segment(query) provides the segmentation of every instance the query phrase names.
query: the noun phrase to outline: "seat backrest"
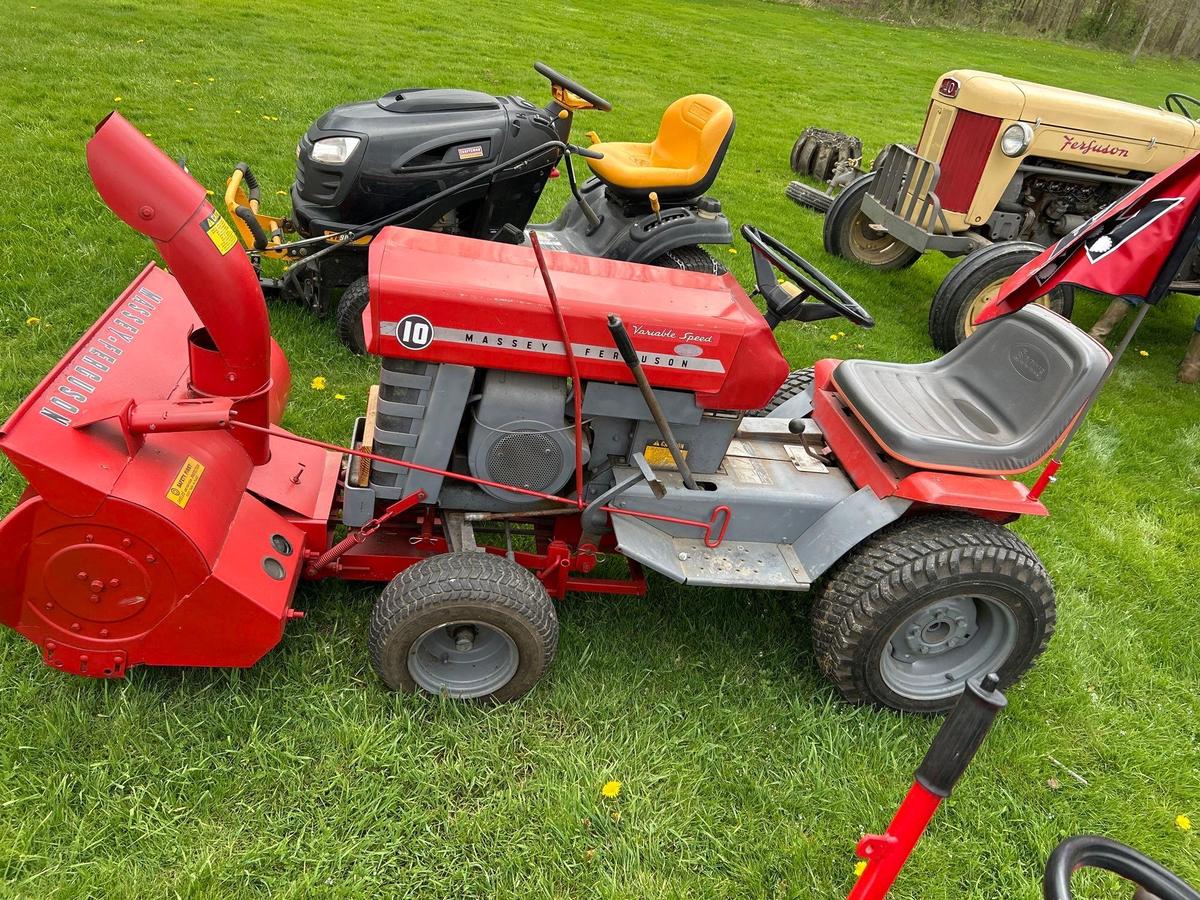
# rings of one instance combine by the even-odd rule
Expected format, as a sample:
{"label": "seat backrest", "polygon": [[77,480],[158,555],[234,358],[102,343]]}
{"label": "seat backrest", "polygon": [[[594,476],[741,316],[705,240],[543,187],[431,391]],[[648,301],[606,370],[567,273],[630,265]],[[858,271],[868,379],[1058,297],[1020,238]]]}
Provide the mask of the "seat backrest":
{"label": "seat backrest", "polygon": [[1068,426],[1104,376],[1112,357],[1104,346],[1063,317],[1042,306],[1032,305],[982,326],[969,339],[942,358],[928,365],[931,370],[940,369],[953,393],[959,397],[959,412],[987,431],[997,430],[1002,435],[1027,434],[1040,427],[1058,431],[1055,441]]}
{"label": "seat backrest", "polygon": [[676,100],[664,112],[657,135],[651,146],[651,161],[653,165],[673,168],[696,169],[697,181],[710,170],[714,162],[720,163],[734,124],[733,112],[729,104],[717,97],[705,94],[692,94]]}

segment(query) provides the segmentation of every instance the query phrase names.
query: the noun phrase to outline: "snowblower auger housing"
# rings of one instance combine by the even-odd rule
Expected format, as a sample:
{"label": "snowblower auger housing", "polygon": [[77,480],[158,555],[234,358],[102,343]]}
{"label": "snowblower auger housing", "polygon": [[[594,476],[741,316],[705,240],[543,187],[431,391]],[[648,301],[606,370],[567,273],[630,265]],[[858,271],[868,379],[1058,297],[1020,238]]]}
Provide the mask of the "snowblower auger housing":
{"label": "snowblower auger housing", "polygon": [[[41,647],[48,664],[83,675],[117,677],[134,664],[247,666],[280,641],[300,578],[387,582],[368,628],[371,662],[389,687],[494,703],[529,691],[552,661],[557,643],[556,601],[573,591],[643,595],[646,568],[688,585],[816,592],[812,602],[816,660],[847,699],[914,711],[946,710],[970,678],[995,670],[1004,682],[1018,678],[1045,647],[1054,623],[1053,590],[1037,556],[1001,523],[1045,511],[1035,492],[989,468],[984,448],[1032,437],[979,427],[980,417],[1004,413],[982,386],[1005,383],[989,366],[1007,364],[1011,335],[1040,335],[1048,348],[1077,340],[1067,322],[1041,309],[1023,310],[975,338],[988,352],[947,357],[936,371],[895,368],[944,392],[973,383],[955,441],[955,459],[983,459],[967,471],[928,451],[945,436],[915,434],[901,416],[882,424],[860,390],[872,373],[831,359],[790,375],[771,331],[782,323],[840,316],[870,328],[871,315],[817,269],[770,236],[745,226],[766,318],[733,278],[543,250],[429,232],[385,227],[369,246],[370,297],[363,319],[382,372],[345,449],[281,429],[288,365],[270,338],[261,288],[245,252],[197,183],[117,113],[100,124],[87,149],[93,180],[117,216],[154,241],[172,273],[149,267],[9,419],[0,446],[30,482],[22,502],[0,525],[17,562],[5,570],[0,619]],[[1046,351],[1045,372],[1021,397],[1066,428],[1077,387],[1091,382],[1108,357],[1099,349],[1067,359]],[[1045,427],[1036,442],[1056,441]]]}

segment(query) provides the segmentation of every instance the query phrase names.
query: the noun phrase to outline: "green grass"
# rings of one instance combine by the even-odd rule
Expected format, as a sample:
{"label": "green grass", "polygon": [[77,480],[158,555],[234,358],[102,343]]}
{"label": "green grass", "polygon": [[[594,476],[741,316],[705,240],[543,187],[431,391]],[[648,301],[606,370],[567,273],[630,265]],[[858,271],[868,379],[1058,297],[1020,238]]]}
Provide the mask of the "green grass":
{"label": "green grass", "polygon": [[[559,660],[544,683],[517,705],[487,711],[386,693],[369,668],[363,635],[375,589],[304,585],[297,602],[309,615],[252,671],[136,670],[122,683],[70,679],[41,666],[36,649],[10,633],[0,637],[0,893],[23,897],[293,896],[837,896],[849,889],[858,835],[884,827],[937,723],[841,705],[815,669],[808,646],[805,602],[768,594],[678,590],[656,578],[646,600],[573,597],[563,605]],[[829,324],[779,330],[794,365],[828,354],[918,360],[933,357],[925,332],[926,303],[950,264],[931,256],[903,274],[880,276],[828,258],[820,249],[819,219],[784,199],[788,151],[800,128],[818,122],[861,134],[870,149],[917,136],[930,87],[943,70],[967,65],[1155,105],[1169,89],[1195,92],[1196,65],[1148,60],[1129,70],[1115,54],[965,32],[893,28],[793,6],[734,0],[703,3],[651,0],[625,8],[589,0],[544,9],[511,0],[479,5],[273,2],[249,14],[211,2],[21,0],[9,7],[0,41],[0,409],[11,410],[151,256],[151,247],[104,209],[87,179],[83,147],[92,125],[114,104],[213,189],[244,158],[263,180],[267,206],[282,210],[297,138],[324,108],[407,84],[460,85],[542,99],[547,87],[529,66],[541,57],[612,99],[615,112],[580,116],[605,138],[648,136],[662,107],[685,92],[711,90],[734,105],[740,126],[715,192],[732,216],[774,232],[829,271],[877,315],[873,332]],[[1133,843],[1200,884],[1200,843],[1173,823],[1181,812],[1200,822],[1200,657],[1194,582],[1200,546],[1200,393],[1172,380],[1197,304],[1180,296],[1151,314],[1135,347],[1091,417],[1047,499],[1054,517],[1017,526],[1046,562],[1059,590],[1060,630],[1040,664],[1010,695],[1011,708],[909,864],[895,897],[1035,898],[1044,857],[1063,835],[1091,830]],[[374,366],[341,352],[327,325],[280,307],[271,314],[297,384],[285,424],[319,438],[341,441],[363,404]],[[0,468],[0,507],[11,508],[23,485],[9,467]],[[1128,896],[1114,881],[1092,878],[1084,896]],[[748,283],[748,253],[721,257]],[[1100,307],[1081,300],[1075,318],[1086,328]],[[625,784],[616,802],[598,796],[608,778]],[[564,197],[558,184],[539,212],[549,219]],[[1085,777],[1081,785],[1051,762],[1051,755]],[[319,373],[330,389],[308,389]]]}

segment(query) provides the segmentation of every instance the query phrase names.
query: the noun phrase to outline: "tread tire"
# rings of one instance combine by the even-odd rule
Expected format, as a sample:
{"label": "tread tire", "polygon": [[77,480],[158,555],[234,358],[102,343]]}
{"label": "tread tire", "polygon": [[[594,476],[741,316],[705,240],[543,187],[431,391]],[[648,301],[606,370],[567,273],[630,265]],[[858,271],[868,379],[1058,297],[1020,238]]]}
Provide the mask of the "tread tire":
{"label": "tread tire", "polygon": [[714,275],[724,275],[728,270],[719,261],[700,246],[692,245],[688,245],[675,248],[651,260],[650,264],[655,266]]}
{"label": "tread tire", "polygon": [[368,629],[368,647],[373,668],[390,689],[413,693],[423,692],[409,673],[407,658],[412,644],[433,626],[462,618],[483,622],[503,630],[518,647],[519,666],[509,682],[477,701],[485,704],[513,701],[531,690],[553,661],[557,647],[559,628],[556,607],[542,584],[532,573],[510,560],[483,551],[447,553],[431,557],[399,573],[386,587],[374,607]]}
{"label": "tread tire", "polygon": [[787,376],[776,392],[770,402],[759,410],[747,413],[750,417],[768,417],[779,406],[808,389],[812,385],[814,378],[814,371],[811,367],[794,370]]}
{"label": "tread tire", "polygon": [[881,264],[875,264],[853,253],[851,246],[851,230],[859,226],[856,220],[861,214],[862,200],[875,174],[868,173],[850,184],[834,199],[825,218],[823,229],[823,248],[831,255],[851,260],[880,271],[894,271],[913,266],[921,256],[920,252],[910,247],[905,247],[896,257]]}
{"label": "tread tire", "polygon": [[[998,278],[1015,272],[1043,251],[1040,245],[1030,242],[1006,242],[991,245],[972,252],[958,262],[939,286],[930,304],[928,331],[935,347],[942,352],[949,352],[966,338],[966,318],[973,302],[979,293]],[[1050,309],[1070,319],[1074,301],[1074,288],[1064,285],[1054,289]]]}
{"label": "tread tire", "polygon": [[343,292],[338,302],[336,313],[336,329],[340,341],[355,354],[362,355],[366,353],[366,342],[362,324],[362,314],[369,302],[369,284],[367,276],[362,276],[351,283]]}
{"label": "tread tire", "polygon": [[1054,631],[1056,618],[1054,592],[1050,578],[1034,552],[1018,536],[1002,526],[966,513],[931,513],[899,520],[864,541],[833,568],[815,593],[811,609],[812,645],[817,664],[846,701],[875,705],[905,712],[927,714],[943,712],[954,706],[956,696],[931,700],[910,699],[897,694],[883,680],[879,663],[894,630],[919,608],[936,601],[940,592],[960,592],[968,588],[992,590],[991,599],[1003,601],[1016,616],[1018,638],[1015,651],[999,669],[1001,687],[1012,684],[1026,672],[1045,649]]}

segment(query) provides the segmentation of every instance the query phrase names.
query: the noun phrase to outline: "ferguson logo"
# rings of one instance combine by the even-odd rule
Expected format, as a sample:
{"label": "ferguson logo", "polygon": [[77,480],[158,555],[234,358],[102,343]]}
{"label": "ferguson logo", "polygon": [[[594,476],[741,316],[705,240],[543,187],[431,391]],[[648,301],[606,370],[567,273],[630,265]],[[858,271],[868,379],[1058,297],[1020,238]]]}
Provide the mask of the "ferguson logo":
{"label": "ferguson logo", "polygon": [[1060,151],[1065,151],[1069,150],[1078,152],[1082,155],[1096,154],[1114,156],[1125,158],[1129,156],[1129,150],[1110,144],[1102,144],[1092,139],[1085,140],[1076,138],[1068,134],[1064,134],[1063,141]]}

